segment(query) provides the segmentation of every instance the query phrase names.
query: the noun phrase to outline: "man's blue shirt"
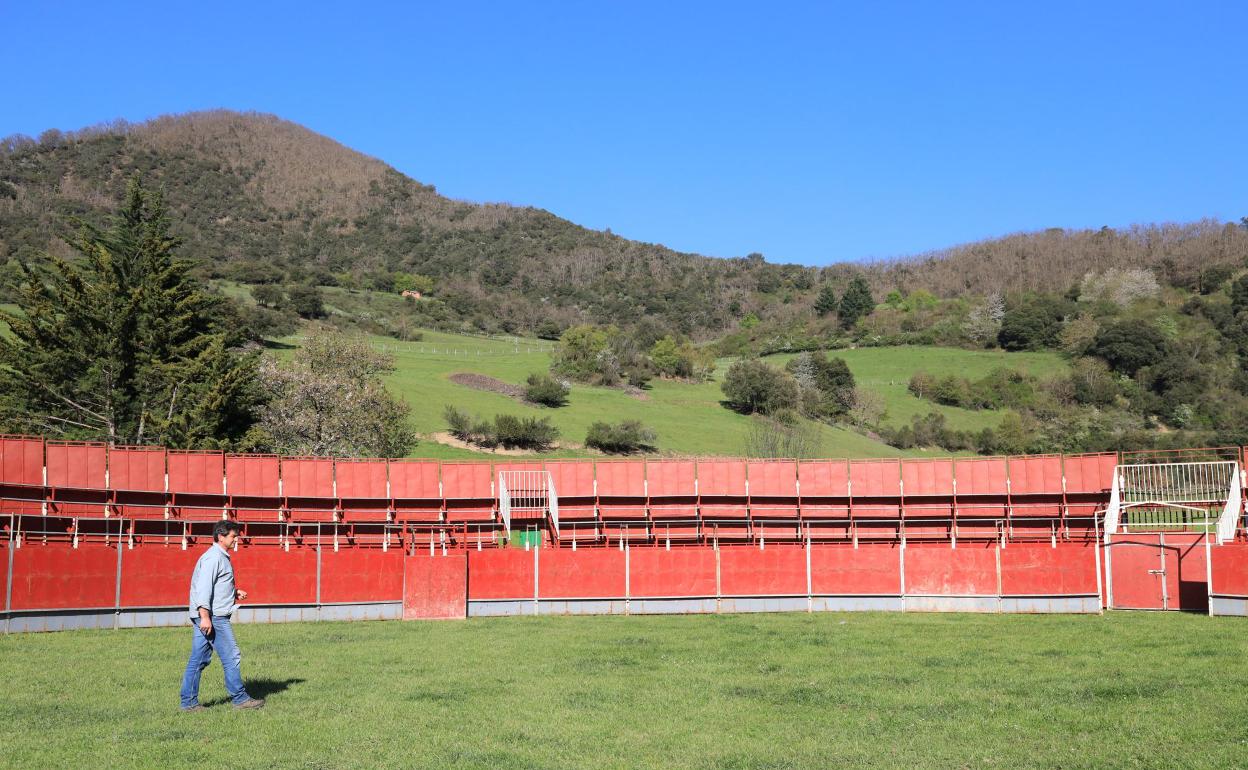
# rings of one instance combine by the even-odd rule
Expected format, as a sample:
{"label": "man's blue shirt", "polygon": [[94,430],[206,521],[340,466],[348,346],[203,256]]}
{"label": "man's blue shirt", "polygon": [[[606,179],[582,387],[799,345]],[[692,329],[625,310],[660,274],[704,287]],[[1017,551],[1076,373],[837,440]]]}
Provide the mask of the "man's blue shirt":
{"label": "man's blue shirt", "polygon": [[191,580],[189,607],[191,619],[198,619],[200,607],[208,608],[212,616],[230,616],[236,608],[236,590],[234,574],[230,556],[226,550],[214,543],[198,559]]}

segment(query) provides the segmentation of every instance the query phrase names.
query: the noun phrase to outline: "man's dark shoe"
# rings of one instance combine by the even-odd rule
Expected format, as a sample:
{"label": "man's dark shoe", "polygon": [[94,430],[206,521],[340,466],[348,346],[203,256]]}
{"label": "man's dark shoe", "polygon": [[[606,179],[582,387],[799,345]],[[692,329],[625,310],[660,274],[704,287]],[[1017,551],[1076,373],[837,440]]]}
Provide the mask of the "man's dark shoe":
{"label": "man's dark shoe", "polygon": [[180,707],[181,712],[197,712],[206,710],[205,706],[198,704],[190,707]]}
{"label": "man's dark shoe", "polygon": [[253,698],[234,705],[234,709],[257,709],[262,708],[265,704],[265,699],[258,699]]}

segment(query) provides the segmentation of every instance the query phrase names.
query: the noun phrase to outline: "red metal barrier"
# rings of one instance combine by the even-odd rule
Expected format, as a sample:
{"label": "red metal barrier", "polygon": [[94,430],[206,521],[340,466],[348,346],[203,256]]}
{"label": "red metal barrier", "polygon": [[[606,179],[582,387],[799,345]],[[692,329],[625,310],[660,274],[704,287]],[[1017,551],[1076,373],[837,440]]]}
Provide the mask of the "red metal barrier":
{"label": "red metal barrier", "polygon": [[1210,593],[1217,596],[1225,596],[1248,599],[1248,543],[1229,543],[1210,547],[1212,582]]}
{"label": "red metal barrier", "polygon": [[899,545],[876,545],[855,547],[844,545],[812,545],[810,556],[812,590],[814,594],[833,595],[897,596],[901,594],[901,549]]}
{"label": "red metal barrier", "polygon": [[442,480],[447,520],[453,522],[480,522],[494,520],[495,498],[491,465],[487,463],[442,463]]}
{"label": "red metal barrier", "polygon": [[144,607],[189,606],[189,590],[191,578],[196,563],[208,546],[205,538],[200,545],[183,550],[179,545],[145,545],[124,551],[122,555],[121,590],[121,606],[126,607]]}
{"label": "red metal barrier", "polygon": [[719,552],[721,591],[724,596],[758,596],[805,595],[807,591],[806,582],[806,556],[804,547],[789,545],[779,545],[762,549],[753,547],[731,548],[721,548]]}
{"label": "red metal barrier", "polygon": [[89,543],[73,549],[68,542],[55,542],[44,545],[35,540],[28,540],[23,546],[13,550],[13,577],[11,604],[13,610],[113,608],[116,603],[116,577],[118,565],[118,554],[116,543],[109,545]]}
{"label": "red metal barrier", "polygon": [[1111,535],[1108,560],[1113,607],[1125,609],[1174,609],[1204,611],[1208,609],[1208,589],[1205,546],[1203,535],[1187,533],[1133,533]]}
{"label": "red metal barrier", "polygon": [[856,460],[850,462],[850,487],[853,517],[861,519],[895,518],[899,517],[901,492],[900,481],[900,463],[895,460]]}
{"label": "red metal barrier", "polygon": [[42,439],[17,436],[0,435],[0,485],[20,485],[43,486],[44,444]]}
{"label": "red metal barrier", "polygon": [[598,506],[603,520],[644,520],[646,516],[646,497],[645,466],[642,461],[622,460],[624,461],[600,461],[595,463],[597,483]]}
{"label": "red metal barrier", "polygon": [[936,516],[948,518],[953,515],[954,495],[953,472],[953,461],[943,460],[906,460],[901,463],[902,489],[904,502],[904,514],[907,518]]}
{"label": "red metal barrier", "polygon": [[111,490],[128,491],[164,492],[166,488],[166,450],[162,447],[111,447],[108,451],[108,485]]}
{"label": "red metal barrier", "polygon": [[440,466],[437,462],[393,459],[388,461],[390,495],[394,501],[397,521],[434,522],[441,520],[442,498],[440,482]]}
{"label": "red metal barrier", "polygon": [[335,462],[335,490],[342,503],[344,521],[385,521],[389,518],[390,508],[388,488],[387,464],[386,460],[360,460],[339,458]]}
{"label": "red metal barrier", "polygon": [[713,549],[702,547],[667,549],[659,548],[634,548],[629,553],[630,595],[635,598],[696,597],[716,596],[717,591],[716,568],[716,553]]}
{"label": "red metal barrier", "polygon": [[837,461],[818,460],[798,462],[799,485],[799,505],[803,517],[840,518],[849,516],[849,461]]}
{"label": "red metal barrier", "polygon": [[981,544],[952,548],[947,544],[918,545],[905,548],[905,587],[907,595],[959,596],[998,595],[997,562],[997,549],[995,544]]}
{"label": "red metal barrier", "polygon": [[1096,546],[1063,544],[1055,547],[1041,543],[1027,544],[1019,543],[1000,549],[1001,577],[1001,592],[1007,596],[1051,596],[1096,595],[1098,590]]}
{"label": "red metal barrier", "polygon": [[539,596],[543,599],[570,599],[617,598],[624,597],[626,593],[625,576],[625,553],[616,549],[591,548],[574,551],[563,549],[544,549],[540,551],[538,565]]}
{"label": "red metal barrier", "polygon": [[384,551],[379,548],[344,548],[337,551],[323,547],[321,557],[321,589],[320,602],[325,604],[360,602],[398,601],[403,599],[404,554],[398,548]]}
{"label": "red metal barrier", "polygon": [[279,457],[266,455],[226,455],[224,460],[226,489],[228,494],[233,497],[262,498],[278,498],[280,493],[279,482]]}
{"label": "red metal barrier", "polygon": [[238,587],[248,592],[247,604],[301,604],[310,605],[316,603],[316,550],[310,547],[294,547],[287,551],[275,545],[262,544],[240,548],[231,554]]}
{"label": "red metal barrier", "polygon": [[468,551],[468,581],[467,596],[469,600],[510,599],[530,599],[534,597],[534,552],[508,548],[482,551]]}
{"label": "red metal barrier", "polygon": [[747,464],[749,488],[749,506],[752,517],[756,519],[793,518],[798,515],[798,504],[797,465],[795,461],[780,460],[776,461],[752,461]]}
{"label": "red metal barrier", "polygon": [[682,541],[696,539],[698,531],[696,522],[697,514],[696,464],[692,461],[672,460],[668,461],[646,461],[646,472],[649,495],[649,505],[651,516],[656,522],[656,534],[666,542],[670,540]]}
{"label": "red metal barrier", "polygon": [[306,457],[300,458],[282,457],[280,463],[283,496],[290,498],[332,498],[336,496],[334,492],[334,462],[332,458],[320,458]]}
{"label": "red metal barrier", "polygon": [[404,620],[421,619],[445,619],[464,618],[467,614],[467,555],[460,553],[443,556],[413,556],[403,559],[403,616]]}
{"label": "red metal barrier", "polygon": [[1011,457],[1008,461],[1011,509],[1011,516],[1042,516],[1051,517],[1060,515],[1063,490],[1062,473],[1062,460],[1061,455],[1028,457]]}
{"label": "red metal barrier", "polygon": [[65,516],[100,516],[106,512],[104,505],[108,498],[106,487],[107,450],[104,444],[46,442],[47,485],[52,488],[49,501],[53,513]]}

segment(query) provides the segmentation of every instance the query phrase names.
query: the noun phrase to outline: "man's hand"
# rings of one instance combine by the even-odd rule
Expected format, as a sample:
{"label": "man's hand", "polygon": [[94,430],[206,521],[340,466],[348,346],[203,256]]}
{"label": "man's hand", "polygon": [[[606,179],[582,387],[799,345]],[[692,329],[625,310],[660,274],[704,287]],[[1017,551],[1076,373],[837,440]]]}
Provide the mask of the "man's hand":
{"label": "man's hand", "polygon": [[236,589],[236,600],[241,601],[246,600],[248,593],[244,590]]}
{"label": "man's hand", "polygon": [[198,627],[205,636],[211,636],[213,632],[213,628],[210,615],[206,609],[200,607],[200,617]]}

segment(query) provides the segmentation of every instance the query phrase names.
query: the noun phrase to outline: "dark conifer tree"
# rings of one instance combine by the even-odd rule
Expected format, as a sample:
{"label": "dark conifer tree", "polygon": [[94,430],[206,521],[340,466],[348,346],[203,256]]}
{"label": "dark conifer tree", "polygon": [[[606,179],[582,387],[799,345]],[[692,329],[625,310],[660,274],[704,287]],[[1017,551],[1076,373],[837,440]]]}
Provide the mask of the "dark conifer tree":
{"label": "dark conifer tree", "polygon": [[859,319],[868,314],[874,309],[874,303],[869,286],[864,278],[860,275],[854,277],[850,283],[838,306],[838,312],[840,324],[844,329],[851,329]]}

